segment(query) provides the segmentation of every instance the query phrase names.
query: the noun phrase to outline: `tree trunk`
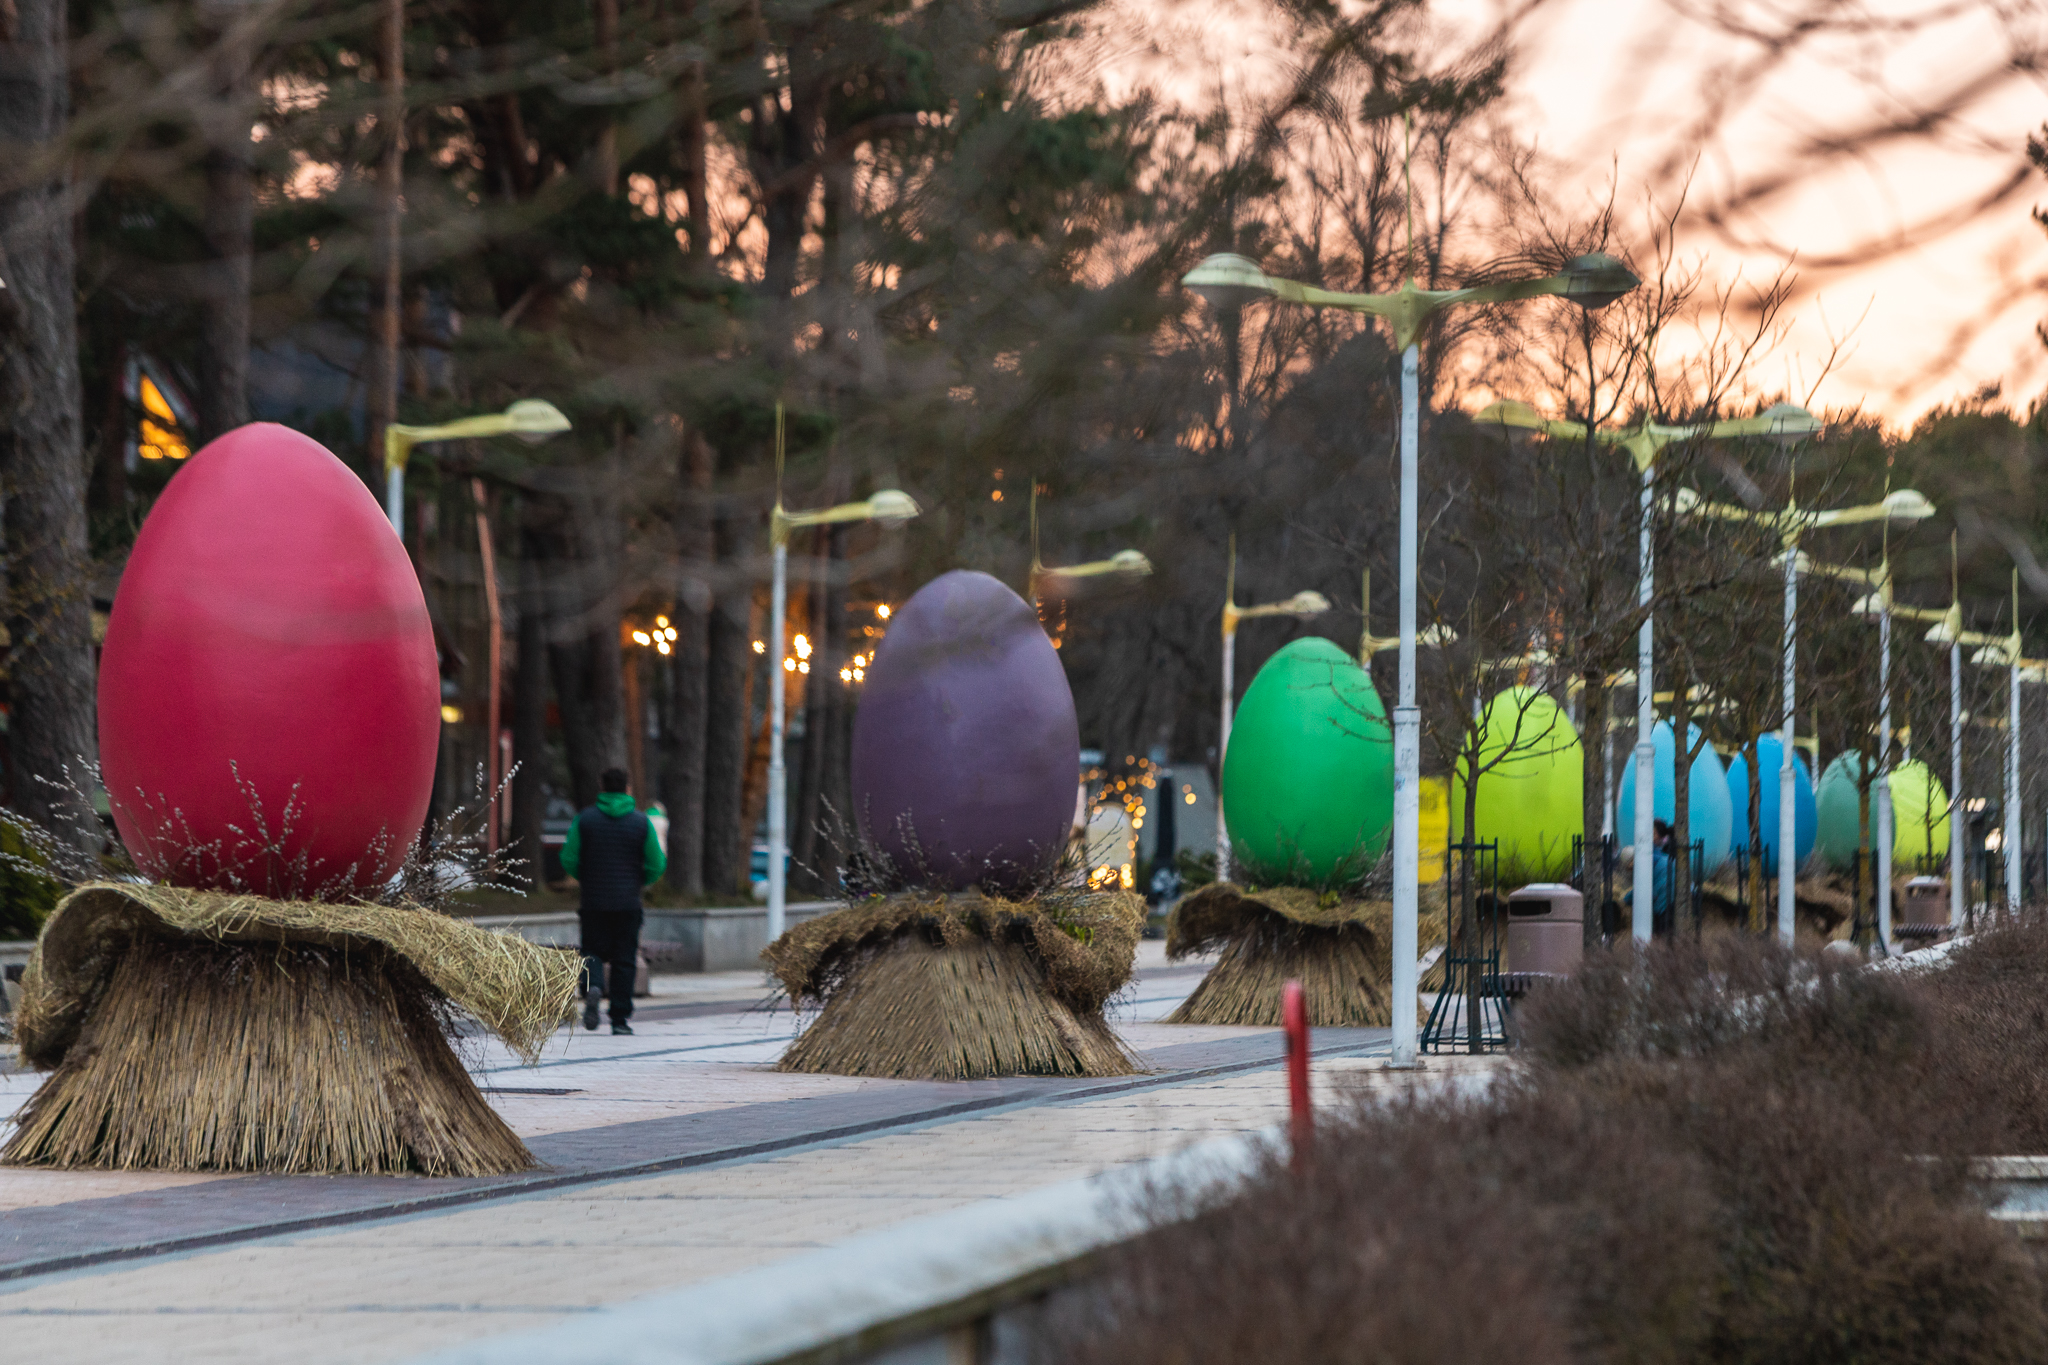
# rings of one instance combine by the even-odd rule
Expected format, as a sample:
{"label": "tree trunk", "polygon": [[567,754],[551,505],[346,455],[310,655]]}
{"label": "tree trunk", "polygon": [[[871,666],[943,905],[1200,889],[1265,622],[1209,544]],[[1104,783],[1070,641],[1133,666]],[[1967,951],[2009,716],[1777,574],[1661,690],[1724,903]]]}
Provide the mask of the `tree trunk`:
{"label": "tree trunk", "polygon": [[371,368],[366,380],[370,463],[382,471],[385,428],[397,420],[402,348],[401,334],[403,165],[405,0],[386,0],[380,20],[379,74],[381,85],[377,134],[382,145],[378,173],[379,199],[378,282],[372,331],[373,341],[366,356]]}
{"label": "tree trunk", "polygon": [[546,877],[542,841],[545,813],[547,664],[546,625],[531,545],[527,545],[521,557],[513,706],[514,758],[517,768],[513,781],[513,805],[510,838],[511,856],[523,860],[533,890],[541,888]]}
{"label": "tree trunk", "polygon": [[[609,612],[603,612],[588,636],[589,700],[596,740],[595,758],[598,771],[628,768],[626,728],[630,721],[626,714],[623,653],[618,618]],[[636,797],[646,795],[636,791]]]}
{"label": "tree trunk", "polygon": [[[250,132],[246,109],[249,64],[245,43],[230,31],[218,35],[213,94],[221,107],[212,113],[211,145],[205,160],[204,234],[207,258],[202,274],[203,303],[200,342],[203,369],[198,387],[200,441],[208,440],[249,422],[248,387],[254,208]],[[222,28],[231,30],[235,20],[231,11]]]}
{"label": "tree trunk", "polygon": [[1604,670],[1587,670],[1584,674],[1584,727],[1581,740],[1584,760],[1582,786],[1582,845],[1583,947],[1588,954],[1600,947],[1603,939],[1601,923],[1604,910],[1601,872],[1604,849],[1597,832],[1603,827],[1608,774],[1604,760],[1609,704]]}
{"label": "tree trunk", "polygon": [[1465,874],[1460,888],[1459,929],[1468,963],[1464,984],[1468,1050],[1475,1055],[1483,1050],[1483,986],[1488,964],[1482,961],[1484,946],[1479,927],[1476,900],[1480,863],[1476,827],[1477,785],[1482,772],[1480,761],[1485,733],[1476,725],[1468,732],[1471,736],[1465,764],[1467,778],[1463,791],[1462,838],[1465,848]]}
{"label": "tree trunk", "polygon": [[702,859],[704,885],[708,892],[727,893],[746,889],[751,831],[743,828],[741,801],[749,722],[745,683],[753,658],[748,630],[753,584],[735,570],[753,529],[753,518],[730,512],[715,521],[715,553],[731,578],[719,585],[707,632],[706,744],[704,766],[704,829]]}
{"label": "tree trunk", "polygon": [[1751,875],[1748,889],[1750,902],[1749,913],[1751,933],[1764,933],[1766,914],[1765,879],[1761,849],[1761,775],[1759,771],[1760,747],[1756,739],[1752,738],[1744,751],[1749,779],[1745,818],[1748,843],[1747,857]]}
{"label": "tree trunk", "polygon": [[560,717],[573,804],[580,810],[594,803],[599,789],[598,778],[603,766],[599,733],[590,695],[590,636],[574,635],[569,639],[549,642],[546,650]]}
{"label": "tree trunk", "polygon": [[693,427],[685,432],[680,456],[682,495],[676,533],[680,570],[671,617],[677,636],[671,665],[672,685],[662,763],[663,799],[670,816],[667,880],[684,896],[701,897],[705,889],[704,861],[709,645],[715,543],[710,502],[714,458],[708,443]]}
{"label": "tree trunk", "polygon": [[16,144],[0,197],[0,339],[0,484],[6,552],[11,781],[14,808],[80,847],[98,848],[97,821],[90,808],[43,783],[62,780],[68,764],[80,783],[87,781],[76,765],[95,760],[94,689],[85,508],[88,465],[83,441],[76,323],[71,188],[67,157],[58,149],[68,123],[68,60],[65,7],[52,0],[18,0],[12,24],[0,29],[0,129]]}
{"label": "tree trunk", "polygon": [[687,200],[688,256],[695,273],[702,275],[710,269],[710,217],[707,193],[708,139],[706,64],[700,59],[689,63],[681,94],[684,115],[676,141],[680,184]]}
{"label": "tree trunk", "polygon": [[849,654],[845,586],[835,581],[836,568],[844,563],[844,527],[834,526],[822,531],[822,570],[812,585],[813,656],[806,724],[804,784],[792,841],[797,863],[802,866],[801,884],[812,893],[829,894],[836,882],[838,849],[834,845],[834,829],[849,820],[848,776],[849,734],[848,685],[838,676]]}
{"label": "tree trunk", "polygon": [[1690,738],[1691,725],[1687,678],[1681,676],[1674,678],[1672,722],[1674,738],[1674,816],[1671,828],[1671,934],[1676,937],[1681,927],[1680,904],[1690,902],[1689,774],[1691,765],[1698,753]]}
{"label": "tree trunk", "polygon": [[[619,0],[594,0],[595,34],[601,71],[608,77],[617,71],[617,42],[619,23]],[[616,196],[618,189],[619,167],[618,138],[616,119],[608,118],[600,131],[596,151],[596,186],[607,196]]]}

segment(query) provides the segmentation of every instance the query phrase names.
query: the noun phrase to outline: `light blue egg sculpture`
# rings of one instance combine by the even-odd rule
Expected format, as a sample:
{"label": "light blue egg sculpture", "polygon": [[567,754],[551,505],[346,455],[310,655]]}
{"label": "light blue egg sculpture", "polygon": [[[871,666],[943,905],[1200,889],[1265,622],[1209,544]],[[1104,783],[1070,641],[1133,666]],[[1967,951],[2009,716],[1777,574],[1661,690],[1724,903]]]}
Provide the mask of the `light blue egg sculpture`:
{"label": "light blue egg sculpture", "polygon": [[[1768,733],[1757,737],[1758,765],[1762,773],[1759,828],[1763,849],[1763,866],[1767,869],[1776,867],[1780,817],[1779,796],[1783,748],[1778,733]],[[1818,825],[1816,799],[1812,779],[1804,756],[1795,754],[1794,821],[1795,834],[1794,853],[1796,862],[1802,865],[1814,849]],[[1737,843],[1748,843],[1748,770],[1745,758],[1739,754],[1728,765],[1727,780],[1733,811]]]}
{"label": "light blue egg sculpture", "polygon": [[[1689,768],[1688,821],[1690,839],[1703,843],[1703,872],[1710,876],[1728,861],[1735,818],[1727,779],[1714,746],[1701,743],[1698,726],[1690,726],[1691,744],[1699,744],[1699,751]],[[1667,822],[1674,820],[1676,804],[1674,776],[1675,746],[1672,727],[1668,721],[1657,721],[1652,733],[1654,753],[1654,817]],[[1631,845],[1634,835],[1635,760],[1633,751],[1615,757],[1624,766],[1616,813],[1616,832],[1621,845]]]}

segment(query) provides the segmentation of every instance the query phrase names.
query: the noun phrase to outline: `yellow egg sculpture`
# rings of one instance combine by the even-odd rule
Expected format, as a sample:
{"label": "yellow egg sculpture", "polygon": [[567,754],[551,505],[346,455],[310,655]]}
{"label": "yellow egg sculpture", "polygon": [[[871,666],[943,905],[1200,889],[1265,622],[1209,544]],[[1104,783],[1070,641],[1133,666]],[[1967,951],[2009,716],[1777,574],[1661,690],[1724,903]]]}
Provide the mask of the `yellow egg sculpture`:
{"label": "yellow egg sculpture", "polygon": [[[1519,685],[1500,693],[1487,704],[1482,717],[1483,736],[1477,760],[1476,838],[1481,842],[1499,842],[1499,874],[1503,887],[1534,881],[1560,880],[1570,874],[1573,839],[1583,833],[1583,752],[1577,732],[1566,712],[1545,692]],[[1464,837],[1468,766],[1462,763],[1452,778],[1449,818],[1451,843]]]}

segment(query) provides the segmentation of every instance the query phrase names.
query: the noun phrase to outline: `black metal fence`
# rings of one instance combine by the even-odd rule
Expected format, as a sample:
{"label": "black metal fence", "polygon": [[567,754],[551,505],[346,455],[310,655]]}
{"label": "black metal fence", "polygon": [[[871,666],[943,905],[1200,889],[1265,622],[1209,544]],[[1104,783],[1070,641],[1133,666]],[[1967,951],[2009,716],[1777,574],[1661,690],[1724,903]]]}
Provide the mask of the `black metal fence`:
{"label": "black metal fence", "polygon": [[1446,941],[1443,983],[1423,1028],[1420,1043],[1425,1054],[1461,1050],[1476,1053],[1506,1046],[1508,1002],[1501,983],[1501,940],[1506,907],[1498,889],[1498,842],[1454,843],[1446,851]]}

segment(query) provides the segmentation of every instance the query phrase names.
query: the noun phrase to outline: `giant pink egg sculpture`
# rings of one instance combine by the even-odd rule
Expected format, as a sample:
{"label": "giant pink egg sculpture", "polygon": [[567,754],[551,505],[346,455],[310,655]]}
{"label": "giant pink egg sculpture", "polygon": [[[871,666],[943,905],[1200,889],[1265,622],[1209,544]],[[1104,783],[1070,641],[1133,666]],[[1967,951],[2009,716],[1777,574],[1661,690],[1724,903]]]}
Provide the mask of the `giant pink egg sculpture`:
{"label": "giant pink egg sculpture", "polygon": [[423,823],[431,793],[439,727],[439,684],[431,627],[420,585],[400,542],[363,483],[317,441],[279,425],[258,422],[225,434],[193,455],[166,487],[136,539],[112,609],[99,673],[98,712],[103,777],[118,832],[143,871],[186,886],[249,890],[276,897],[344,894],[389,880]]}

